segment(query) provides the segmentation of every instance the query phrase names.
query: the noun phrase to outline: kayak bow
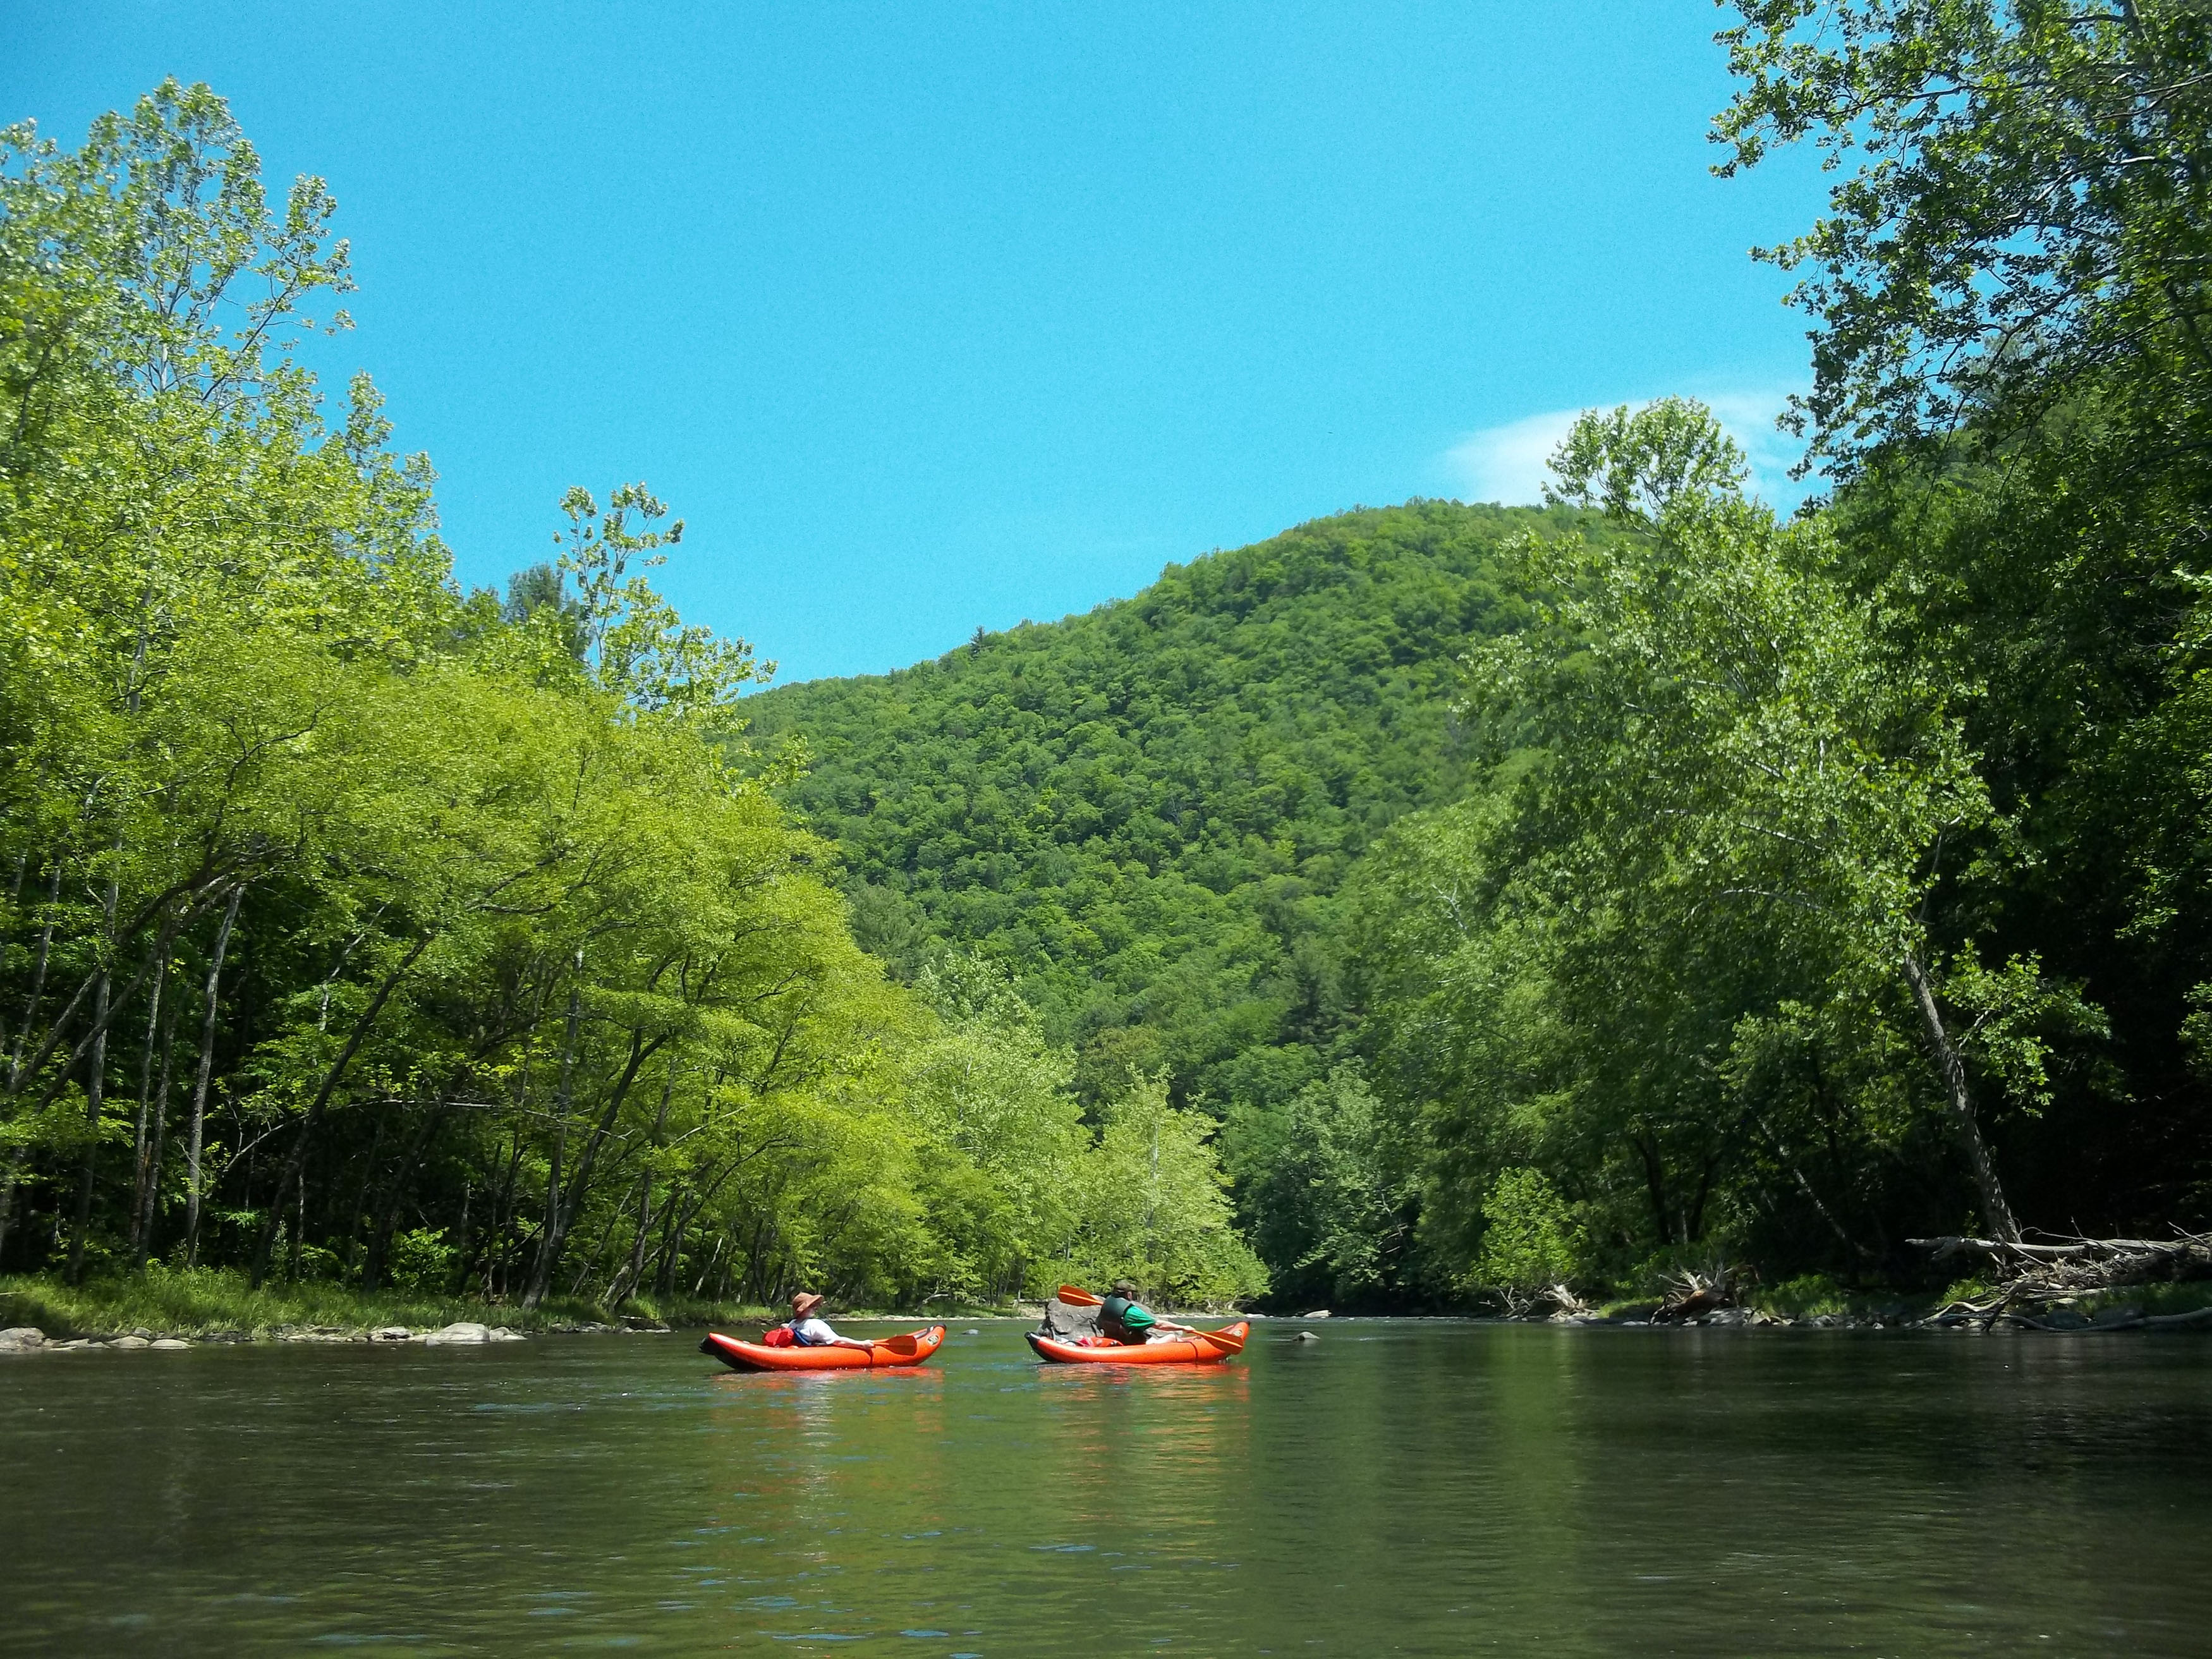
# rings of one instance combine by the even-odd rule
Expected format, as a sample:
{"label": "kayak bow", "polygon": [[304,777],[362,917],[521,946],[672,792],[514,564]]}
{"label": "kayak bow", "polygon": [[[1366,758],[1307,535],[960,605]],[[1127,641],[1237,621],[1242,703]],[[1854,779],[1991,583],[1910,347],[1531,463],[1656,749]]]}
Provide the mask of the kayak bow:
{"label": "kayak bow", "polygon": [[1241,1321],[1219,1329],[1136,1345],[1116,1344],[1096,1346],[1059,1340],[1033,1331],[1024,1334],[1038,1357],[1054,1364],[1160,1364],[1219,1363],[1241,1352],[1249,1334],[1249,1322]]}
{"label": "kayak bow", "polygon": [[781,1371],[886,1368],[919,1365],[927,1360],[945,1339],[945,1327],[939,1325],[872,1342],[867,1350],[838,1346],[772,1347],[715,1334],[708,1334],[700,1344],[700,1352],[719,1358],[736,1370]]}

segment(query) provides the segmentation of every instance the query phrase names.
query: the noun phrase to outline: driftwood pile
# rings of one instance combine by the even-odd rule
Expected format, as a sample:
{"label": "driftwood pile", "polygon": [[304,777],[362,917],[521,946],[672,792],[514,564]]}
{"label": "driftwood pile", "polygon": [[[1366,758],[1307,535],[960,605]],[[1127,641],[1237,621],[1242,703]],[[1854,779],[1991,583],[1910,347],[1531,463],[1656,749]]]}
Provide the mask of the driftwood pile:
{"label": "driftwood pile", "polygon": [[1933,1252],[1930,1261],[1939,1263],[1963,1257],[1977,1261],[1992,1289],[1986,1299],[1954,1301],[1937,1311],[1929,1322],[1945,1325],[1978,1325],[1985,1330],[2001,1322],[2051,1330],[2212,1328],[2212,1306],[2173,1315],[2145,1314],[2137,1307],[2112,1307],[2087,1318],[2069,1304],[2144,1285],[2212,1278],[2212,1234],[2179,1234],[2168,1240],[2077,1238],[2035,1243],[1955,1237],[1907,1241]]}
{"label": "driftwood pile", "polygon": [[1733,1264],[1723,1261],[1712,1264],[1705,1273],[1686,1269],[1670,1276],[1666,1282],[1666,1293],[1660,1307],[1650,1316],[1652,1323],[1688,1322],[1719,1310],[1738,1306],[1741,1288],[1740,1270]]}

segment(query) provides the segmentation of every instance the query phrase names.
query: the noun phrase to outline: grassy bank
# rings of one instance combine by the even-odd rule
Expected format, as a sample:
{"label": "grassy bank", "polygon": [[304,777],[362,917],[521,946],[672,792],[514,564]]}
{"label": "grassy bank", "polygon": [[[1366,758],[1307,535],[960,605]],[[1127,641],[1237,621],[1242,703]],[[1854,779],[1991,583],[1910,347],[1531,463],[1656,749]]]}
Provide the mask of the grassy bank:
{"label": "grassy bank", "polygon": [[392,1290],[368,1292],[331,1282],[270,1282],[256,1290],[236,1271],[153,1269],[142,1275],[93,1279],[72,1287],[53,1275],[0,1277],[0,1327],[33,1325],[52,1337],[96,1336],[143,1330],[189,1338],[228,1334],[252,1338],[316,1327],[350,1330],[404,1325],[418,1331],[468,1320],[528,1332],[632,1321],[689,1326],[759,1320],[764,1310],[704,1303],[633,1300],[617,1311],[580,1300],[550,1300],[535,1310],[465,1297]]}
{"label": "grassy bank", "polygon": [[[785,1316],[783,1310],[683,1298],[634,1297],[617,1310],[580,1299],[550,1299],[535,1310],[469,1297],[389,1290],[371,1292],[328,1281],[270,1282],[254,1290],[240,1272],[225,1269],[178,1270],[155,1267],[139,1275],[94,1278],[73,1287],[52,1274],[0,1276],[0,1328],[33,1325],[54,1338],[112,1335],[140,1330],[187,1338],[226,1335],[251,1338],[318,1328],[351,1331],[403,1325],[417,1331],[466,1321],[529,1332],[629,1323],[665,1323],[674,1328],[735,1327]],[[943,1303],[932,1304],[925,1317],[939,1320],[1000,1315],[1008,1310]],[[896,1317],[860,1310],[839,1310],[845,1318]]]}

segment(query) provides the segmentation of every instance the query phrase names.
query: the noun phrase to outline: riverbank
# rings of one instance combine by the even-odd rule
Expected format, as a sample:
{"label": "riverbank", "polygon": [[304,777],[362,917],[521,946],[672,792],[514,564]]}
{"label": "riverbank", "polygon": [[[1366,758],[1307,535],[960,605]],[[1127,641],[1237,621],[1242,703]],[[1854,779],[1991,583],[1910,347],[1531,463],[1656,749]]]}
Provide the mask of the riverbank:
{"label": "riverbank", "polygon": [[404,1330],[413,1334],[462,1323],[525,1334],[649,1328],[760,1319],[765,1310],[725,1304],[635,1300],[615,1310],[581,1300],[550,1299],[533,1310],[469,1297],[396,1291],[370,1292],[326,1282],[270,1282],[253,1289],[241,1273],[225,1270],[155,1270],[140,1276],[94,1279],[75,1286],[47,1274],[0,1277],[0,1328],[32,1326],[56,1340],[128,1336],[201,1341],[367,1339],[378,1331]]}
{"label": "riverbank", "polygon": [[[269,1282],[256,1289],[234,1270],[153,1268],[140,1275],[91,1279],[74,1287],[52,1274],[0,1276],[0,1328],[34,1328],[55,1341],[125,1337],[214,1342],[267,1340],[368,1340],[380,1332],[404,1330],[412,1337],[460,1323],[527,1335],[738,1326],[782,1318],[785,1310],[750,1304],[641,1297],[612,1309],[582,1299],[550,1298],[535,1309],[470,1297],[392,1290],[371,1292],[326,1281]],[[1005,1310],[948,1304],[927,1316],[938,1320],[1005,1313]],[[894,1316],[863,1310],[840,1310],[840,1316],[854,1319]]]}
{"label": "riverbank", "polygon": [[2197,1329],[2212,1332],[2212,1280],[2118,1286],[2072,1296],[2003,1299],[1978,1280],[1958,1282],[1939,1295],[1869,1296],[1826,1290],[1791,1294],[1792,1287],[1717,1297],[1710,1291],[1670,1302],[1637,1301],[1531,1312],[1520,1317],[1535,1322],[1694,1327],[1929,1329],[1972,1331],[2012,1328],[2052,1331]]}

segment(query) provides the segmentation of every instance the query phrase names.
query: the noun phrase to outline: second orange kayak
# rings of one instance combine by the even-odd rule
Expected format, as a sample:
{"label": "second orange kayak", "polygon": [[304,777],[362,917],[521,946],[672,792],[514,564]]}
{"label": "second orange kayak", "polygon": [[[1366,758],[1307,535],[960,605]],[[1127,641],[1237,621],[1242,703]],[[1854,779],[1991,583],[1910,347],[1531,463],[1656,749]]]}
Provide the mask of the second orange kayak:
{"label": "second orange kayak", "polygon": [[872,1342],[867,1350],[838,1346],[769,1346],[711,1333],[702,1340],[700,1349],[737,1369],[779,1371],[869,1369],[917,1365],[927,1360],[945,1339],[945,1327],[939,1325]]}
{"label": "second orange kayak", "polygon": [[1064,1364],[1159,1364],[1221,1363],[1241,1351],[1249,1335],[1249,1322],[1241,1321],[1215,1331],[1164,1339],[1139,1345],[1093,1346],[1066,1341],[1032,1332],[1024,1334],[1034,1351],[1047,1362]]}

